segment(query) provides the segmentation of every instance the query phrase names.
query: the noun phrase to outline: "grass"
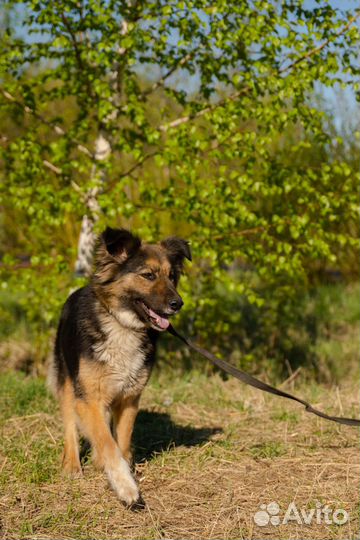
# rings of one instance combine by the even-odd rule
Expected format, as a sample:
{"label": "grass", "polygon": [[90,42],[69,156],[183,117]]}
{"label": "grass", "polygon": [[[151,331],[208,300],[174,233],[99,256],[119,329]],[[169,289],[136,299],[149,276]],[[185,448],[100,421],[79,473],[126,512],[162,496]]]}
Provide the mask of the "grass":
{"label": "grass", "polygon": [[[129,539],[257,539],[261,538],[288,539],[355,539],[359,530],[358,491],[359,464],[357,431],[328,422],[307,414],[300,405],[260,393],[233,380],[223,381],[218,375],[208,378],[198,373],[180,380],[165,373],[157,373],[145,391],[134,435],[136,472],[147,506],[143,512],[133,513],[123,507],[110,489],[103,474],[94,470],[90,459],[84,464],[84,478],[71,480],[61,476],[60,461],[62,446],[61,422],[57,405],[48,394],[43,380],[26,377],[20,373],[10,372],[2,375],[0,383],[0,409],[1,427],[0,450],[0,538]],[[289,503],[294,500],[299,508],[312,508],[318,500],[334,509],[343,507],[350,515],[350,521],[344,525],[322,524],[299,525],[293,522],[284,525],[259,527],[252,518],[261,506],[274,501],[278,503],[283,516]],[[349,380],[338,390],[319,385],[308,387],[299,377],[295,384],[296,393],[310,399],[316,396],[315,405],[331,413],[357,416],[357,385]]]}

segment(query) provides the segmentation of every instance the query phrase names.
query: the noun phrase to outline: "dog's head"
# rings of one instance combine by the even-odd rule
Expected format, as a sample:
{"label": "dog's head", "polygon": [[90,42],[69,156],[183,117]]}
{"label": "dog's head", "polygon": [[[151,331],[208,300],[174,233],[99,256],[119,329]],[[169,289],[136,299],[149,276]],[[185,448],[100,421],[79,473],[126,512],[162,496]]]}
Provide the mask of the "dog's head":
{"label": "dog's head", "polygon": [[184,258],[191,260],[191,254],[188,242],[180,238],[170,237],[158,244],[144,244],[135,236],[125,229],[113,229],[108,227],[101,235],[97,252],[95,272],[93,280],[97,295],[122,324],[135,328],[147,326],[163,332],[169,325],[169,317],[175,314],[181,309],[183,302],[176,289],[183,268]]}

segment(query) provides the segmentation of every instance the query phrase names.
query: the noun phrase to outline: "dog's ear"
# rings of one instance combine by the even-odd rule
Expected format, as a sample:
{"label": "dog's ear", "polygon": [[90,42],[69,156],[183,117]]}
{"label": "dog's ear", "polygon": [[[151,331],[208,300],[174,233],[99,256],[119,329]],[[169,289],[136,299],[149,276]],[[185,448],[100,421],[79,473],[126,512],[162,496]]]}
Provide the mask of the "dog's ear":
{"label": "dog's ear", "polygon": [[161,245],[166,249],[169,254],[170,258],[174,260],[175,263],[182,264],[185,258],[191,261],[192,259],[189,242],[183,239],[173,236],[175,237],[170,237],[161,242]]}
{"label": "dog's ear", "polygon": [[115,229],[107,227],[105,231],[102,233],[101,238],[109,255],[110,255],[119,262],[124,262],[127,258],[131,256],[141,247],[141,240],[125,229]]}

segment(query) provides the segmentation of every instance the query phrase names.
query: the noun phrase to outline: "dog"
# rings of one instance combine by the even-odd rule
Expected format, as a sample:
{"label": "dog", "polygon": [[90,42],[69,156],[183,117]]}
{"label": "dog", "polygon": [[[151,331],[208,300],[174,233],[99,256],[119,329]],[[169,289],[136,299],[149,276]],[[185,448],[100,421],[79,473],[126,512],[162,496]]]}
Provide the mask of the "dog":
{"label": "dog", "polygon": [[49,375],[50,383],[59,400],[64,426],[64,448],[62,462],[64,471],[72,475],[82,474],[79,452],[79,430],[91,444],[94,464],[104,470],[112,487],[120,500],[129,506],[137,504],[141,499],[138,487],[131,473],[131,437],[141,394],[150,376],[155,359],[156,342],[160,332],[165,331],[169,325],[169,317],[178,313],[184,303],[176,289],[186,259],[191,260],[191,254],[188,242],[178,237],[170,237],[158,244],[146,244],[126,229],[113,229],[108,227],[100,237],[95,256],[95,268],[89,284],[70,295],[63,308],[56,336],[54,356]]}

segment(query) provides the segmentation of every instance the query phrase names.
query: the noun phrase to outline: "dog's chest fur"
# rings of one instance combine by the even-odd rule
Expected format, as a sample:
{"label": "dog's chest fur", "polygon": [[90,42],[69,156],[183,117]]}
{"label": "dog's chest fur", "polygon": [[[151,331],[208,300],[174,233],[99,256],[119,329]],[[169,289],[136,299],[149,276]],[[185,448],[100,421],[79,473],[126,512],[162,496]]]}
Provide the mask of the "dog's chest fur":
{"label": "dog's chest fur", "polygon": [[120,395],[124,396],[135,395],[141,392],[146,384],[150,375],[151,367],[148,360],[150,344],[142,332],[132,330],[122,326],[113,316],[107,315],[101,322],[104,339],[93,345],[93,357],[97,364],[100,378],[99,382],[101,395],[107,395],[107,401],[113,401]]}

